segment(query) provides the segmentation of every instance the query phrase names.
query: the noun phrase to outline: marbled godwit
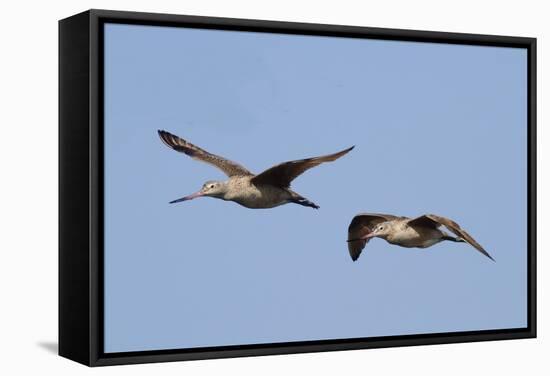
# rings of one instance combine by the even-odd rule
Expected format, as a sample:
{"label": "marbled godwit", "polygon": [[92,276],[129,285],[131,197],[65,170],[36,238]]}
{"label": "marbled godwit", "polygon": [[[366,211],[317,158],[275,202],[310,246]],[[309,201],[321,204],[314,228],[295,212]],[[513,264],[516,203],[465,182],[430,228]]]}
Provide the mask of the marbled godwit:
{"label": "marbled godwit", "polygon": [[[380,237],[390,243],[404,247],[409,247],[426,248],[443,241],[466,242],[471,245],[477,250],[492,260],[495,261],[474,239],[455,222],[447,218],[431,214],[427,214],[416,218],[400,217],[386,214],[368,213],[363,213],[355,216],[349,226],[348,231],[348,250],[353,261],[357,260],[366,244],[372,237]],[[441,226],[445,226],[450,231],[458,237],[454,237],[439,229]]]}
{"label": "marbled godwit", "polygon": [[318,209],[319,206],[291,190],[290,185],[293,180],[307,170],[325,162],[334,161],[352,150],[354,146],[334,154],[286,162],[274,166],[256,175],[239,164],[219,156],[210,153],[192,144],[181,138],[160,129],[158,133],[162,141],[169,147],[177,151],[182,152],[193,158],[210,164],[222,170],[230,179],[223,181],[207,181],[198,192],[170,202],[174,203],[193,199],[199,197],[212,197],[228,201],[233,201],[248,208],[270,208],[289,203],[293,203]]}

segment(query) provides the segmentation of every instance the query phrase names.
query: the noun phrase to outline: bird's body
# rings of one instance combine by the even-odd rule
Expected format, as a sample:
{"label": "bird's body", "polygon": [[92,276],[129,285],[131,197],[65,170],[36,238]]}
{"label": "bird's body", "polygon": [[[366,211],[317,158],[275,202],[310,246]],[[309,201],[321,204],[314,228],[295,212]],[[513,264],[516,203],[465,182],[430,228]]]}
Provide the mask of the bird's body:
{"label": "bird's body", "polygon": [[386,236],[385,239],[388,243],[408,248],[427,248],[444,240],[449,235],[437,228],[410,226],[408,224],[409,218],[401,218],[388,223],[389,225],[393,226],[393,231]]}
{"label": "bird's body", "polygon": [[236,176],[230,178],[225,182],[226,188],[223,193],[218,198],[227,201],[233,201],[245,207],[253,209],[264,209],[276,207],[287,203],[298,196],[298,195],[289,189],[282,188],[271,185],[252,184],[252,176]]}
{"label": "bird's body", "polygon": [[[408,248],[427,248],[443,241],[465,242],[471,245],[478,251],[494,261],[492,257],[465,231],[455,222],[447,218],[431,214],[427,214],[414,218],[374,213],[362,213],[354,217],[348,228],[348,250],[353,261],[357,260],[363,249],[371,238],[378,237],[383,239],[392,244]],[[445,227],[457,237],[452,236],[439,227]]]}
{"label": "bird's body", "polygon": [[181,202],[199,197],[206,196],[234,202],[251,209],[267,209],[290,203],[294,203],[304,206],[318,209],[318,206],[290,189],[290,182],[307,170],[324,162],[333,161],[348,153],[353,147],[347,149],[340,152],[324,156],[286,162],[274,166],[257,175],[252,173],[241,165],[219,156],[210,153],[198,147],[179,137],[164,131],[158,130],[161,139],[167,146],[177,151],[182,152],[195,159],[211,164],[223,171],[229,178],[225,181],[209,181],[204,184],[201,190],[191,195],[172,201],[171,203]]}

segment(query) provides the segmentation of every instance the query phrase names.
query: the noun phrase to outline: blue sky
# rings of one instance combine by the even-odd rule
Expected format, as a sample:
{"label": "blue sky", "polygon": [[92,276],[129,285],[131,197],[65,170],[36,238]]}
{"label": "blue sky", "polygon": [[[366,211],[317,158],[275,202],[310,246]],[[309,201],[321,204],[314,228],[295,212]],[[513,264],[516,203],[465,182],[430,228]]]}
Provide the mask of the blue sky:
{"label": "blue sky", "polygon": [[[105,352],[113,352],[509,328],[526,327],[526,102],[526,51],[521,49],[337,38],[110,24],[105,27]],[[226,178],[219,170],[172,151],[161,143],[155,130],[166,129],[214,153],[233,159],[257,173],[279,162],[330,153],[355,144],[357,148],[338,161],[312,169],[294,181],[293,189],[322,207],[318,211],[295,204],[267,210],[253,210],[208,197],[169,206],[169,201],[198,190],[204,181]],[[466,244],[445,242],[424,250],[394,247],[377,238],[369,243],[358,261],[353,264],[346,249],[347,226],[355,214],[366,211],[412,216],[431,212],[453,218],[475,237],[498,262],[494,263]]]}

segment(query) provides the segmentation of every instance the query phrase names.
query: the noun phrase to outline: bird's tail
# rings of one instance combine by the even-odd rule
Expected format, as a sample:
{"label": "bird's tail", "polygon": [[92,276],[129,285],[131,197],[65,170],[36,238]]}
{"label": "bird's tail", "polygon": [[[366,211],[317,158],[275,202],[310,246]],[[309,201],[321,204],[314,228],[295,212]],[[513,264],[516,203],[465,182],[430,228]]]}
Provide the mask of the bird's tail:
{"label": "bird's tail", "polygon": [[458,242],[466,242],[463,238],[459,237],[455,237],[448,235],[444,235],[442,239],[444,240]]}
{"label": "bird's tail", "polygon": [[311,201],[305,198],[300,196],[292,199],[291,202],[307,207],[310,207],[315,209],[319,209],[320,207]]}

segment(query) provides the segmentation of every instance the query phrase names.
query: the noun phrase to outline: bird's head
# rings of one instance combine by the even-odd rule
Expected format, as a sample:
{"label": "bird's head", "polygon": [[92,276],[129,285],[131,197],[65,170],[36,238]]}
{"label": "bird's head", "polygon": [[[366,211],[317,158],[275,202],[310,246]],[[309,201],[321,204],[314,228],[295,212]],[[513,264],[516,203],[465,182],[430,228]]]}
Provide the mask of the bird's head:
{"label": "bird's head", "polygon": [[175,203],[185,201],[204,196],[209,197],[222,198],[226,192],[226,183],[218,181],[206,181],[203,185],[199,191],[192,194],[170,202],[171,203]]}
{"label": "bird's head", "polygon": [[226,190],[226,186],[224,182],[216,181],[208,181],[203,184],[203,185],[200,191],[201,192],[203,196],[218,197],[219,197],[224,194]]}
{"label": "bird's head", "polygon": [[378,237],[384,239],[389,235],[390,235],[392,226],[390,222],[388,221],[389,222],[384,222],[377,224],[371,232],[364,237],[364,239],[369,239],[374,237]]}

